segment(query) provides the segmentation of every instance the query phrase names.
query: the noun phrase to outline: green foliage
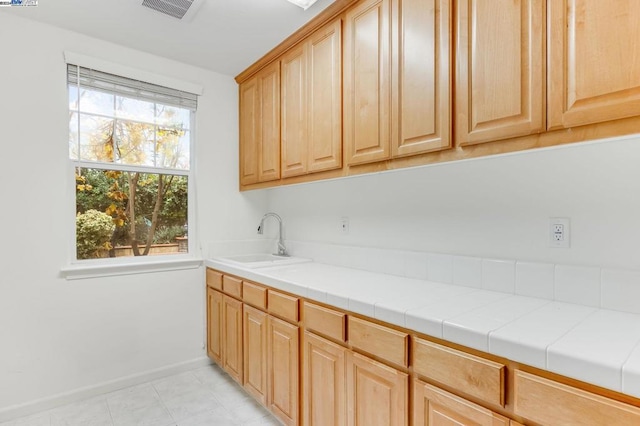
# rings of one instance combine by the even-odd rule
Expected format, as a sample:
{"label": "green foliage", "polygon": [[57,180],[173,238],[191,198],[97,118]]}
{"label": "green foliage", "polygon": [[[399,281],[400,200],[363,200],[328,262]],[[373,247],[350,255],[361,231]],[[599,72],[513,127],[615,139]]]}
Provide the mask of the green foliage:
{"label": "green foliage", "polygon": [[175,238],[184,236],[185,232],[183,226],[173,225],[174,226],[163,227],[157,230],[154,236],[154,243],[159,244],[171,243],[175,242]]}
{"label": "green foliage", "polygon": [[110,240],[115,227],[112,219],[109,215],[93,209],[90,209],[83,213],[78,213],[76,217],[76,235],[77,259],[86,259],[103,257],[111,247]]}

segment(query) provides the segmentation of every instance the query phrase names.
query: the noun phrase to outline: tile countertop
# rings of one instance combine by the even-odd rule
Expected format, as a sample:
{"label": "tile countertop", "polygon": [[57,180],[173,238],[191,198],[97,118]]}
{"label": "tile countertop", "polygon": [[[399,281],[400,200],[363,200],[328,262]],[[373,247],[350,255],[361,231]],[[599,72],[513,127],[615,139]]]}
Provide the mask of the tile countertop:
{"label": "tile countertop", "polygon": [[523,296],[402,277],[311,262],[285,266],[249,269],[207,259],[206,266],[270,286],[294,294],[419,332],[532,366],[640,398],[640,315]]}

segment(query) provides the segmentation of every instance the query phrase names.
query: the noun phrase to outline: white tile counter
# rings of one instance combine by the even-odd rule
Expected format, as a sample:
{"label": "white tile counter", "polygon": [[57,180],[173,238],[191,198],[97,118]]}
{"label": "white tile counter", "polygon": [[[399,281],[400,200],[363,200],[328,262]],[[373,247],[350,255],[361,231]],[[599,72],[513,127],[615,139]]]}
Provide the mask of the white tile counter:
{"label": "white tile counter", "polygon": [[303,297],[374,318],[389,323],[539,368],[634,396],[640,398],[640,315],[482,289],[408,278],[312,262],[285,266],[251,269],[233,266],[213,260],[206,260],[206,266],[283,290]]}

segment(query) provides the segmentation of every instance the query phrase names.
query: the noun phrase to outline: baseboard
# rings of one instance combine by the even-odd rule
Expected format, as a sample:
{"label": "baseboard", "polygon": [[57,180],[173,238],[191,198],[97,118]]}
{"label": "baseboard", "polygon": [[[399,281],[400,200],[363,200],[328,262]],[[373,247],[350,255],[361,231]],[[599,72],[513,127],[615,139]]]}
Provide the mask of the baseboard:
{"label": "baseboard", "polygon": [[0,423],[37,413],[49,410],[64,405],[111,392],[186,371],[202,366],[208,365],[212,363],[208,357],[202,357],[188,361],[171,365],[157,369],[151,370],[98,384],[43,398],[29,402],[0,409]]}

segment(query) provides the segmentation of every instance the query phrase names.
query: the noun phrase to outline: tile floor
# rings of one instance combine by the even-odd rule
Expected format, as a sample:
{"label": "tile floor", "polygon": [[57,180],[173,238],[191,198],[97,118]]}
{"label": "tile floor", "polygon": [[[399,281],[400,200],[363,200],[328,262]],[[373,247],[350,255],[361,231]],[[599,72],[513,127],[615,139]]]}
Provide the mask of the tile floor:
{"label": "tile floor", "polygon": [[280,426],[280,422],[250,397],[232,379],[216,366],[212,365],[128,388],[64,406],[45,412],[0,424],[0,426]]}

